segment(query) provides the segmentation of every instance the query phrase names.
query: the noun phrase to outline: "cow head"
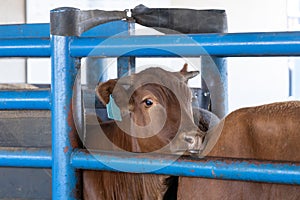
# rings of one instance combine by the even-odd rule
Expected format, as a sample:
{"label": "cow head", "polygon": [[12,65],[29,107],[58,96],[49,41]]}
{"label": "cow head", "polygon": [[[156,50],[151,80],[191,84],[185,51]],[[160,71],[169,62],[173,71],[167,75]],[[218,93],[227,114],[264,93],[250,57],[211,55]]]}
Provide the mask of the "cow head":
{"label": "cow head", "polygon": [[150,152],[162,149],[164,146],[169,145],[167,148],[174,152],[182,152],[187,150],[192,153],[197,153],[200,148],[204,134],[194,123],[192,109],[192,95],[190,90],[187,85],[187,81],[200,73],[197,71],[188,72],[186,63],[180,72],[172,72],[166,71],[160,68],[150,68],[133,75],[118,79],[114,79],[99,84],[96,88],[96,93],[103,104],[107,105],[113,101],[118,107],[122,119],[117,122],[121,129],[132,136],[136,141],[135,151],[140,152]]}

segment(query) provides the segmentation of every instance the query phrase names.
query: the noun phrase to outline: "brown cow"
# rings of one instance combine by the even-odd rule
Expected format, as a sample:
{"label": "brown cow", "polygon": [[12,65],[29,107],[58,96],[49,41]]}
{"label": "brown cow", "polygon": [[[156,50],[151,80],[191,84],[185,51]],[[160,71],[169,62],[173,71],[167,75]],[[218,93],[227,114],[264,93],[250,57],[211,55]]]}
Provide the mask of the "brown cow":
{"label": "brown cow", "polygon": [[[208,142],[207,147],[202,153],[209,156],[255,159],[282,161],[300,161],[300,101],[292,101],[270,104],[256,107],[244,108],[235,111],[230,114],[219,124],[223,126],[222,132],[208,131],[207,138],[204,139],[204,143]],[[276,184],[260,183],[236,181],[220,180],[197,178],[179,177],[178,199],[188,199],[186,200],[197,199],[221,200],[228,199],[256,199],[254,200],[274,199],[279,200],[300,199],[300,186],[296,186]]]}
{"label": "brown cow", "polygon": [[[169,72],[159,68],[150,68],[132,76],[108,81],[97,86],[96,92],[101,101],[106,105],[113,100],[120,109],[121,121],[113,121],[105,122],[100,124],[101,130],[97,127],[89,127],[85,145],[89,149],[115,150],[141,153],[154,152],[162,152],[166,153],[174,151],[174,146],[169,144],[173,140],[184,142],[191,145],[195,148],[200,147],[207,124],[218,122],[218,118],[204,110],[200,110],[201,114],[196,119],[200,122],[198,126],[204,128],[201,130],[194,123],[191,101],[192,101],[191,91],[187,86],[187,80],[197,75],[199,72],[187,72],[187,66],[186,64],[180,72]],[[167,189],[173,187],[172,177],[160,175],[107,172],[97,171],[83,171],[84,199],[156,199],[171,198],[170,196],[166,197]],[[201,116],[207,116],[202,120]],[[176,199],[176,191],[173,195]],[[110,99],[112,94],[114,100]]]}

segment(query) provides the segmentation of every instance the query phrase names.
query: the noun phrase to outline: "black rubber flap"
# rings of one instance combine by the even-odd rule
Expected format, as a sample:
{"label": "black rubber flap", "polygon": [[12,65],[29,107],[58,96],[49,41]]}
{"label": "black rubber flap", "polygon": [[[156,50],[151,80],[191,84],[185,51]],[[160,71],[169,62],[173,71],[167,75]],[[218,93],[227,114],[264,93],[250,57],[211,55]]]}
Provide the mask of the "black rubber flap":
{"label": "black rubber flap", "polygon": [[168,34],[178,32],[186,34],[201,33],[220,33],[227,32],[227,19],[225,10],[197,10],[191,9],[169,8],[149,8],[143,5],[139,5],[131,10],[132,16],[136,21],[138,23],[144,26],[151,27],[161,32]]}

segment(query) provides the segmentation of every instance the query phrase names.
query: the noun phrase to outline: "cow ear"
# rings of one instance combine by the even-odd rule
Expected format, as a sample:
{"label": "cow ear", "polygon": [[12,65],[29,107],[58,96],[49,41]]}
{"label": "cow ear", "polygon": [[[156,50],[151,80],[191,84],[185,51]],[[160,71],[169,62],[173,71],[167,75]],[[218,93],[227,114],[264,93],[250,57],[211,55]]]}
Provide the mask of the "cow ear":
{"label": "cow ear", "polygon": [[117,81],[117,79],[112,79],[105,82],[99,83],[96,87],[95,91],[97,96],[101,102],[105,105],[109,103],[110,96],[112,93],[116,85]]}
{"label": "cow ear", "polygon": [[188,65],[186,62],[183,67],[180,71],[180,74],[184,76],[185,80],[186,81],[198,75],[199,73],[199,71],[191,71],[189,72],[187,71]]}
{"label": "cow ear", "polygon": [[183,66],[183,67],[180,71],[181,74],[183,74],[187,73],[188,64],[186,62]]}

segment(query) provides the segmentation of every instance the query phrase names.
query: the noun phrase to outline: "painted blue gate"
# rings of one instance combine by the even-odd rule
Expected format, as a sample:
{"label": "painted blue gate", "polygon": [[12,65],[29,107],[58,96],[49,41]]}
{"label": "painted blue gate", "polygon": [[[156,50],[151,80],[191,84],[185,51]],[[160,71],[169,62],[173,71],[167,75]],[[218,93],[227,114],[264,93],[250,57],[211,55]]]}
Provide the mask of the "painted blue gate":
{"label": "painted blue gate", "polygon": [[[74,82],[80,63],[80,58],[89,56],[90,52],[97,48],[97,56],[119,57],[126,51],[126,56],[145,57],[155,57],[160,56],[172,57],[177,55],[192,56],[198,56],[207,52],[211,55],[220,57],[243,56],[300,56],[300,32],[210,34],[197,34],[184,36],[176,35],[148,36],[126,36],[113,38],[102,47],[101,43],[105,40],[102,33],[119,27],[127,27],[127,23],[123,21],[119,21],[101,25],[84,33],[80,37],[55,35],[49,33],[49,24],[5,25],[0,27],[0,57],[51,57],[52,63],[52,74],[51,91],[0,91],[0,109],[42,109],[51,110],[52,118],[52,149],[24,148],[0,148],[0,167],[37,167],[52,168],[52,191],[53,199],[76,199],[76,190],[78,182],[77,169],[114,170],[99,162],[99,157],[107,163],[123,166],[124,171],[140,172],[150,166],[162,166],[169,160],[173,160],[173,156],[167,156],[163,159],[155,157],[125,157],[120,153],[102,152],[92,156],[85,150],[78,148],[73,119],[71,103]],[[228,159],[208,158],[200,160],[193,160],[181,158],[171,164],[151,173],[227,179],[289,184],[300,184],[300,163],[258,162]],[[172,45],[179,40],[181,44]],[[199,46],[203,48],[206,52],[200,50]],[[191,43],[191,39],[197,43]],[[162,46],[164,51],[159,50]]]}

